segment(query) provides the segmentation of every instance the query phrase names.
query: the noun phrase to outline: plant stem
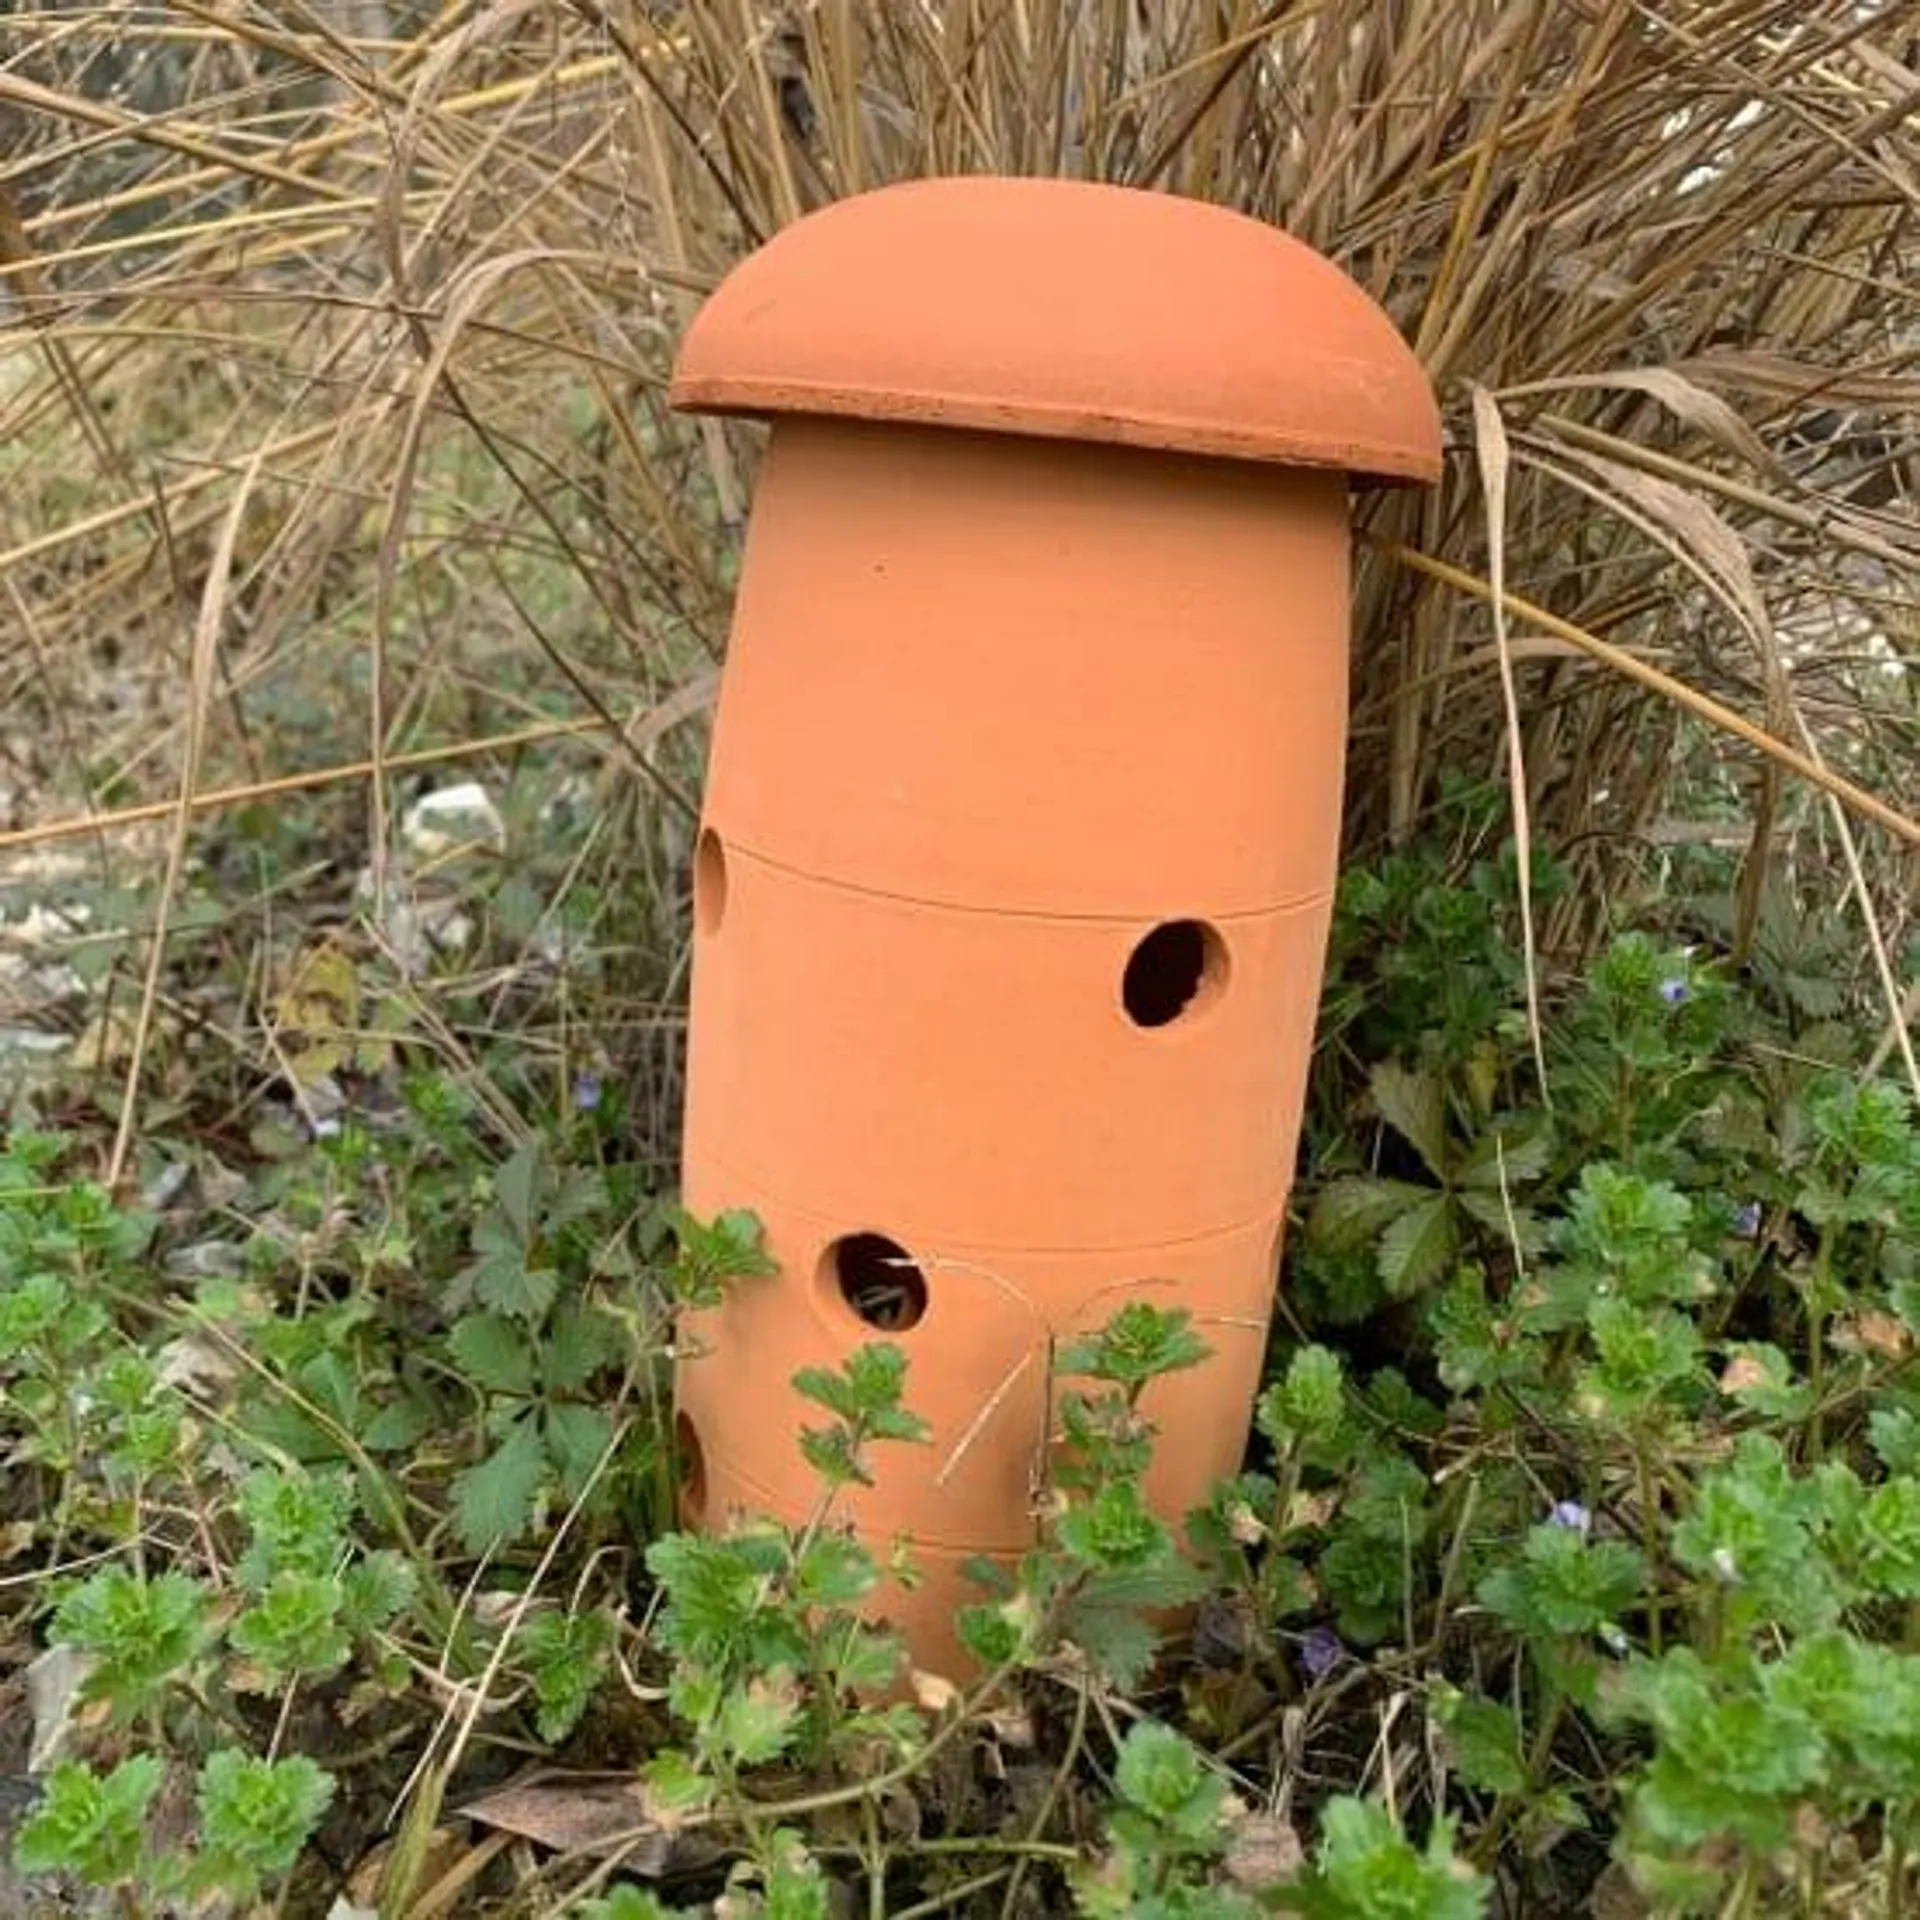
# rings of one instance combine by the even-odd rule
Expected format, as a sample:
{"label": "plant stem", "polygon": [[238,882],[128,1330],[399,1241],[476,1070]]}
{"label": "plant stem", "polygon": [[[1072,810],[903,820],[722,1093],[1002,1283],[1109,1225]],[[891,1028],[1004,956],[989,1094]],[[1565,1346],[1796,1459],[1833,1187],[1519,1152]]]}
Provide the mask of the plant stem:
{"label": "plant stem", "polygon": [[1645,1436],[1636,1430],[1633,1443],[1638,1501],[1640,1508],[1642,1547],[1648,1562],[1647,1620],[1649,1649],[1653,1658],[1661,1658],[1663,1634],[1662,1609],[1658,1578],[1659,1552],[1659,1515],[1656,1497],[1657,1490]]}
{"label": "plant stem", "polygon": [[1472,1856],[1478,1865],[1490,1871],[1506,1832],[1516,1816],[1537,1791],[1552,1755],[1552,1748],[1566,1713],[1567,1697],[1562,1689],[1554,1688],[1525,1758],[1526,1787],[1522,1793],[1502,1795],[1473,1847]]}
{"label": "plant stem", "polygon": [[948,1911],[973,1894],[989,1889],[1005,1877],[1009,1869],[1001,1868],[972,1878],[940,1894],[898,1910],[891,1920],[924,1920],[928,1916]]}
{"label": "plant stem", "polygon": [[1721,1914],[1721,1920],[1749,1920],[1756,1910],[1755,1903],[1758,1895],[1760,1876],[1760,1861],[1750,1853],[1744,1857],[1740,1875]]}
{"label": "plant stem", "polygon": [[1301,1466],[1298,1446],[1288,1448],[1287,1458],[1280,1474],[1271,1518],[1269,1535],[1258,1578],[1259,1617],[1263,1622],[1271,1619],[1278,1566],[1282,1557],[1282,1544],[1289,1529],[1289,1514],[1299,1489]]}
{"label": "plant stem", "polygon": [[[1003,1855],[1020,1860],[1038,1860],[1065,1865],[1080,1860],[1081,1850],[1064,1842],[1029,1841],[990,1834],[975,1836],[942,1836],[892,1842],[888,1850],[904,1859],[931,1857],[965,1857],[971,1855]],[[820,1859],[841,1857],[865,1860],[865,1848],[847,1843],[822,1843],[810,1845],[809,1852]]]}
{"label": "plant stem", "polygon": [[1449,1626],[1460,1565],[1479,1498],[1480,1484],[1478,1474],[1467,1477],[1460,1511],[1442,1567],[1439,1587],[1434,1606],[1432,1631],[1422,1651],[1421,1658],[1436,1659]]}
{"label": "plant stem", "polygon": [[1824,1903],[1825,1854],[1817,1847],[1811,1851],[1807,1869],[1804,1899],[1804,1910],[1811,1920],[1818,1920]]}
{"label": "plant stem", "polygon": [[1812,1398],[1812,1410],[1809,1417],[1809,1455],[1816,1464],[1824,1454],[1822,1397],[1825,1389],[1824,1311],[1835,1228],[1829,1223],[1822,1228],[1807,1300],[1808,1377]]}
{"label": "plant stem", "polygon": [[869,1920],[886,1920],[886,1850],[881,1836],[875,1799],[869,1797],[862,1804],[863,1825],[866,1843],[864,1851],[868,1882],[868,1904]]}
{"label": "plant stem", "polygon": [[[1052,1778],[1046,1795],[1028,1827],[1025,1844],[1030,1849],[1040,1844],[1040,1838],[1076,1762],[1084,1736],[1088,1709],[1088,1683],[1083,1677],[1076,1681],[1075,1713],[1064,1754]],[[1002,1920],[1011,1920],[1033,1853],[1029,1851],[1015,1865],[1001,1908]]]}
{"label": "plant stem", "polygon": [[757,1802],[739,1797],[739,1808],[757,1819],[774,1823],[857,1803],[912,1778],[922,1767],[947,1746],[1022,1664],[1022,1655],[1000,1664],[966,1697],[950,1719],[910,1756],[868,1780],[781,1801]]}
{"label": "plant stem", "polygon": [[1906,1856],[1908,1825],[1908,1808],[1903,1804],[1896,1808],[1889,1808],[1886,1849],[1887,1853],[1885,1914],[1888,1920],[1904,1920],[1907,1912],[1906,1895]]}

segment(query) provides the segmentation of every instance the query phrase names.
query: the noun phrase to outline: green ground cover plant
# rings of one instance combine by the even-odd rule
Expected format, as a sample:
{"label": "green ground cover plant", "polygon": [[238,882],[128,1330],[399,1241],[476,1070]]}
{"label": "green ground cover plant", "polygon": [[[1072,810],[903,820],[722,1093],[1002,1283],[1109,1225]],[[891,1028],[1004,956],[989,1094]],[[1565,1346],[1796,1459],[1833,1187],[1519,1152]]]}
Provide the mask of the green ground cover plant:
{"label": "green ground cover plant", "polygon": [[[1920,1911],[1920,1069],[1915,1066],[1915,198],[1920,52],[1897,6],[1425,0],[1249,6],[238,4],[219,9],[17,4],[0,29],[0,1641],[0,1912],[407,1920],[801,1916],[1891,1916]],[[1358,501],[1348,841],[1270,1354],[1244,1468],[1190,1515],[1148,1507],[1157,1381],[1203,1361],[1205,1328],[1139,1307],[1057,1355],[1051,1476],[1032,1550],[961,1616],[976,1675],[919,1675],[862,1607],[894,1565],[843,1530],[846,1493],[919,1444],[914,1367],[884,1340],[800,1381],[817,1502],[805,1525],[684,1531],[669,1385],[683,1315],[767,1270],[753,1217],[690,1218],[674,1192],[692,855],[704,744],[761,439],[673,416],[663,382],[692,305],[743,252],[802,211],[881,179],[983,168],[1110,178],[1219,201],[1284,225],[1334,255],[1387,303],[1442,393],[1449,453],[1439,489]]]}
{"label": "green ground cover plant", "polygon": [[[74,1657],[66,1740],[14,1842],[16,1865],[157,1902],[324,1881],[325,1831],[365,1780],[436,1744],[451,1701],[474,1719],[459,1785],[481,1795],[526,1752],[622,1754],[630,1771],[621,1844],[586,1860],[557,1849],[537,1883],[551,1905],[572,1878],[591,1912],[831,1911],[832,1888],[864,1888],[872,1911],[1486,1913],[1497,1876],[1534,1910],[1566,1910],[1615,1870],[1651,1913],[1821,1911],[1831,1888],[1900,1911],[1920,1771],[1913,1610],[1920,1597],[1920,1125],[1903,1090],[1859,1072],[1868,1036],[1694,947],[1623,931],[1550,1006],[1547,1083],[1538,1083],[1511,967],[1512,848],[1450,882],[1435,859],[1418,891],[1436,931],[1369,938],[1407,854],[1347,880],[1328,1002],[1332,1063],[1341,1005],[1422,1008],[1313,1153],[1249,1467],[1175,1526],[1143,1502],[1155,1380],[1206,1356],[1186,1315],[1137,1305],[1059,1356],[1053,1496],[1035,1549],[960,1618],[978,1681],[907,1675],[899,1643],[859,1613],[885,1569],[835,1521],[837,1495],[922,1438],[904,1351],[882,1341],[797,1382],[819,1419],[795,1437],[821,1489],[805,1527],[675,1528],[666,1379],[673,1312],[765,1271],[751,1215],[695,1221],[605,1161],[619,1127],[602,1092],[502,1156],[463,1124],[445,1079],[403,1077],[392,1115],[346,1118],[257,1177],[215,1273],[165,1282],[165,1219],[108,1203],[74,1134],[17,1131],[0,1166],[0,1413],[24,1512],[11,1552],[48,1565],[24,1616],[36,1640]],[[1471,952],[1436,904],[1451,887],[1489,907]],[[192,1812],[165,1846],[148,1812],[172,1777]],[[421,1892],[399,1847],[380,1887],[395,1912]],[[331,1218],[328,1258],[292,1243]]]}

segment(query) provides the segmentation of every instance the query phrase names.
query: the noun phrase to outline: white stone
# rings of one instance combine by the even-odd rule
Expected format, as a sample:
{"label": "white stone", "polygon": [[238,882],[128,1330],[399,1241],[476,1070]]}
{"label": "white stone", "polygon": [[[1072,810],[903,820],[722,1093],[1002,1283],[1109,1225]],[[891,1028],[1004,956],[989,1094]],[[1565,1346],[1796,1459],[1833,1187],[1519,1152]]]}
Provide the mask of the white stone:
{"label": "white stone", "polygon": [[29,1774],[42,1775],[70,1755],[74,1711],[79,1688],[94,1667],[93,1657],[69,1644],[55,1642],[30,1663],[26,1672],[26,1689],[32,1732],[28,1766]]}
{"label": "white stone", "polygon": [[402,826],[402,840],[418,859],[437,859],[460,849],[484,846],[503,853],[506,842],[506,826],[485,788],[474,781],[423,794],[407,811]]}

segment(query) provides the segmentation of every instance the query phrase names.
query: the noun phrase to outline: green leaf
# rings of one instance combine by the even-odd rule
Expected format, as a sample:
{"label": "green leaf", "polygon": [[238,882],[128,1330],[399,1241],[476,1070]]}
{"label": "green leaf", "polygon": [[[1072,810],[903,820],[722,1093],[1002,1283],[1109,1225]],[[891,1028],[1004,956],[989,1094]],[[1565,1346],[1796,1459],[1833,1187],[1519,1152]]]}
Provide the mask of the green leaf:
{"label": "green leaf", "polygon": [[544,1168],[544,1144],[540,1135],[531,1135],[496,1171],[494,1182],[495,1194],[502,1214],[523,1246],[533,1237]]}
{"label": "green leaf", "polygon": [[876,1696],[897,1681],[905,1662],[906,1648],[898,1635],[848,1618],[825,1637],[824,1666],[836,1691],[844,1695]]}
{"label": "green leaf", "polygon": [[1684,1251],[1693,1204],[1672,1184],[1605,1162],[1588,1163],[1570,1203],[1563,1235],[1564,1251],[1588,1264],[1629,1272],[1643,1263],[1667,1261]]}
{"label": "green leaf", "polygon": [[1344,1175],[1330,1181],[1317,1193],[1308,1218],[1308,1237],[1332,1248],[1369,1245],[1386,1226],[1408,1208],[1431,1199],[1435,1189],[1419,1184],[1370,1176]]}
{"label": "green leaf", "polygon": [[475,1296],[492,1311],[511,1315],[530,1325],[537,1324],[552,1306],[559,1292],[559,1274],[549,1267],[529,1265],[518,1251],[490,1256],[470,1269]]}
{"label": "green leaf", "polygon": [[411,1606],[419,1583],[413,1566],[393,1550],[377,1550],[349,1568],[342,1578],[342,1620],[352,1634],[362,1636],[385,1626]]}
{"label": "green leaf", "polygon": [[13,1853],[16,1866],[24,1874],[68,1873],[90,1887],[109,1888],[132,1884],[138,1872],[146,1836],[147,1810],[163,1774],[163,1762],[153,1755],[135,1755],[102,1777],[81,1762],[58,1764],[47,1777],[39,1803],[20,1828]]}
{"label": "green leaf", "polygon": [[1448,1157],[1444,1092],[1436,1076],[1407,1069],[1389,1060],[1376,1064],[1369,1077],[1369,1091],[1380,1116],[1418,1152],[1424,1164],[1436,1179],[1445,1180]]}
{"label": "green leaf", "polygon": [[126,1568],[105,1568],[66,1596],[55,1613],[54,1637],[95,1656],[95,1665],[82,1687],[83,1698],[108,1700],[117,1719],[125,1721],[157,1699],[169,1680],[197,1656],[209,1637],[210,1589],[186,1575],[168,1571],[148,1580]]}
{"label": "green leaf", "polygon": [[1193,1744],[1171,1728],[1154,1721],[1138,1721],[1129,1730],[1119,1749],[1114,1785],[1123,1799],[1187,1848],[1211,1853],[1225,1847],[1223,1820],[1228,1791]]}
{"label": "green leaf", "polygon": [[1286,1375],[1263,1391],[1255,1409],[1258,1428],[1283,1454],[1301,1445],[1330,1448],[1340,1434],[1345,1417],[1346,1386],[1342,1362],[1332,1350],[1316,1344],[1297,1349],[1289,1361]]}
{"label": "green leaf", "polygon": [[1909,1275],[1893,1279],[1888,1291],[1889,1305],[1910,1333],[1920,1333],[1920,1278]]}
{"label": "green leaf", "polygon": [[1345,1419],[1346,1385],[1343,1365],[1338,1355],[1326,1347],[1311,1344],[1296,1351],[1289,1362],[1282,1388],[1289,1428],[1306,1441],[1324,1446],[1334,1442]]}
{"label": "green leaf", "polygon": [[901,1347],[889,1342],[872,1342],[855,1349],[844,1362],[845,1376],[851,1388],[856,1417],[872,1417],[900,1410],[908,1367],[907,1355]]}
{"label": "green leaf", "polygon": [[1126,1387],[1138,1386],[1159,1376],[1190,1368],[1209,1358],[1210,1348],[1191,1328],[1191,1314],[1183,1309],[1162,1310],[1144,1301],[1125,1305],[1099,1332],[1064,1343],[1055,1359],[1057,1374],[1096,1378]]}
{"label": "green leaf", "polygon": [[719,1669],[761,1650],[769,1667],[792,1650],[785,1663],[798,1665],[805,1659],[798,1632],[775,1606],[773,1585],[788,1563],[789,1544],[783,1530],[768,1524],[741,1528],[719,1538],[679,1532],[661,1536],[646,1548],[645,1563],[667,1598],[653,1629],[656,1642],[685,1666],[707,1665]]}
{"label": "green leaf", "polygon": [[860,1405],[851,1383],[844,1375],[827,1368],[810,1366],[799,1369],[793,1374],[791,1383],[798,1394],[838,1416],[849,1425],[860,1417]]}
{"label": "green leaf", "polygon": [[271,1762],[231,1748],[213,1752],[200,1769],[197,1796],[202,1846],[211,1879],[230,1888],[251,1889],[259,1880],[284,1874],[294,1865],[333,1797],[334,1779],[309,1758],[297,1755]]}
{"label": "green leaf", "polygon": [[607,1896],[589,1901],[581,1910],[582,1920],[676,1920],[675,1910],[668,1908],[652,1893],[628,1884],[622,1884],[615,1887]]}
{"label": "green leaf", "polygon": [[277,1678],[293,1675],[325,1675],[344,1665],[351,1651],[351,1640],[342,1620],[344,1596],[340,1582],[332,1576],[290,1572],[276,1575],[262,1596],[237,1619],[229,1635],[233,1649]]}
{"label": "green leaf", "polygon": [[1450,1197],[1434,1192],[1401,1213],[1382,1232],[1378,1253],[1379,1272],[1388,1293],[1396,1298],[1407,1298],[1427,1288],[1443,1274],[1458,1244]]}
{"label": "green leaf", "polygon": [[237,1569],[241,1585],[252,1591],[261,1591],[277,1573],[327,1574],[346,1556],[348,1528],[359,1506],[356,1493],[345,1473],[267,1467],[250,1472],[240,1486],[239,1505],[251,1537]]}
{"label": "green leaf", "polygon": [[1141,1686],[1160,1649],[1162,1636],[1154,1616],[1168,1608],[1196,1599],[1204,1584],[1194,1569],[1177,1555],[1172,1555],[1140,1567],[1092,1573],[1082,1581],[1065,1606],[1060,1625],[1064,1636],[1078,1646],[1110,1685],[1124,1693]]}
{"label": "green leaf", "polygon": [[594,1308],[567,1306],[555,1312],[543,1332],[541,1343],[541,1377],[548,1393],[565,1394],[581,1391],[593,1377],[619,1357],[618,1325],[606,1314]]}
{"label": "green leaf", "polygon": [[493,1453],[458,1476],[455,1483],[455,1524],[463,1544],[469,1552],[478,1553],[521,1538],[530,1523],[534,1501],[549,1476],[549,1463],[532,1415],[516,1418]]}
{"label": "green leaf", "polygon": [[825,1429],[802,1427],[799,1437],[799,1446],[803,1457],[828,1486],[836,1488],[850,1484],[873,1485],[872,1477],[860,1457],[850,1427],[838,1426]]}
{"label": "green leaf", "polygon": [[474,1313],[459,1319],[448,1335],[448,1349],[466,1378],[487,1391],[518,1396],[530,1395],[534,1384],[533,1352],[518,1325],[498,1313]]}
{"label": "green leaf", "polygon": [[777,1829],[766,1848],[767,1858],[761,1870],[764,1890],[764,1920],[828,1920],[831,1913],[830,1889],[816,1861],[809,1856],[799,1835],[788,1829]]}
{"label": "green leaf", "polygon": [[1477,1792],[1496,1795],[1524,1793],[1529,1785],[1516,1717],[1510,1708],[1483,1695],[1465,1693],[1449,1688],[1438,1702],[1438,1716],[1451,1744],[1453,1765],[1463,1781]]}
{"label": "green leaf", "polygon": [[871,1551],[854,1536],[823,1530],[808,1540],[794,1568],[794,1597],[800,1605],[821,1608],[849,1607],[868,1595],[878,1583],[881,1574]]}
{"label": "green leaf", "polygon": [[906,1408],[889,1408],[871,1414],[866,1422],[870,1438],[921,1444],[931,1439],[931,1424],[921,1416]]}
{"label": "green leaf", "polygon": [[1722,1604],[1743,1624],[1767,1622],[1809,1632],[1838,1618],[1843,1602],[1832,1560],[1814,1535],[1828,1493],[1819,1480],[1795,1477],[1780,1444],[1769,1435],[1748,1432],[1738,1441],[1731,1464],[1701,1475],[1691,1507],[1674,1526],[1670,1540],[1674,1557],[1688,1572],[1722,1590]]}
{"label": "green leaf", "polygon": [[977,1603],[961,1607],[956,1614],[956,1628],[962,1644],[987,1671],[1011,1664],[1027,1645],[1034,1627],[1034,1609],[1023,1600],[1001,1603]]}
{"label": "green leaf", "polygon": [[1426,1478],[1417,1466],[1397,1453],[1371,1458],[1353,1480],[1320,1558],[1319,1572],[1328,1597],[1334,1602],[1338,1628],[1345,1638],[1365,1642],[1378,1639],[1398,1624],[1409,1564],[1418,1564],[1418,1550],[1430,1523]]}
{"label": "green leaf", "polygon": [[690,1756],[678,1750],[668,1749],[655,1754],[641,1764],[639,1771],[651,1806],[662,1816],[686,1818],[704,1811],[714,1798],[715,1784],[710,1776],[701,1773]]}
{"label": "green leaf", "polygon": [[839,1416],[841,1424],[826,1430],[803,1428],[800,1439],[802,1454],[830,1485],[873,1484],[862,1453],[866,1440],[924,1441],[931,1435],[930,1425],[901,1405],[907,1368],[906,1353],[889,1341],[864,1344],[848,1356],[839,1374],[820,1367],[801,1368],[791,1377],[797,1392]]}
{"label": "green leaf", "polygon": [[426,1395],[403,1388],[395,1398],[383,1406],[360,1434],[361,1443],[369,1452],[380,1453],[410,1451],[437,1424],[438,1412]]}
{"label": "green leaf", "polygon": [[1576,1405],[1589,1418],[1632,1423],[1675,1392],[1699,1379],[1699,1335],[1694,1321],[1672,1310],[1646,1310],[1627,1300],[1610,1296],[1593,1303],[1587,1318],[1597,1361],[1580,1372]]}
{"label": "green leaf", "polygon": [[533,1683],[537,1705],[536,1724],[541,1740],[556,1744],[574,1729],[606,1675],[614,1637],[612,1625],[601,1613],[571,1615],[556,1611],[537,1613],[523,1628],[518,1650]]}
{"label": "green leaf", "polygon": [[780,1269],[764,1249],[762,1224],[751,1211],[735,1209],[721,1213],[710,1223],[702,1222],[683,1209],[673,1209],[669,1218],[677,1240],[676,1258],[668,1278],[675,1297],[684,1305],[709,1306],[718,1305],[728,1284],[739,1279],[773,1277]]}
{"label": "green leaf", "polygon": [[1803,1418],[1814,1403],[1811,1387],[1794,1379],[1791,1360],[1779,1347],[1766,1342],[1732,1342],[1727,1346],[1728,1365],[1720,1377],[1720,1390],[1738,1404],[1768,1419],[1791,1422]]}
{"label": "green leaf", "polygon": [[763,1765],[783,1755],[797,1735],[803,1706],[802,1692],[790,1671],[782,1669],[766,1675],[758,1675],[723,1698],[709,1734],[714,1750],[736,1766]]}
{"label": "green leaf", "polygon": [[1061,1544],[1085,1565],[1102,1571],[1143,1566],[1171,1553],[1171,1536],[1162,1522],[1148,1508],[1137,1483],[1129,1478],[1106,1483],[1086,1504],[1073,1507],[1057,1522]]}
{"label": "green leaf", "polygon": [[1529,1531],[1520,1562],[1496,1568],[1480,1583],[1481,1602],[1524,1634],[1551,1638],[1588,1635],[1608,1625],[1637,1601],[1645,1583],[1646,1567],[1641,1555],[1624,1541],[1591,1541],[1576,1529],[1544,1522]]}
{"label": "green leaf", "polygon": [[606,1212],[611,1203],[606,1179],[597,1168],[574,1166],[564,1170],[545,1197],[540,1209],[540,1225],[549,1235],[584,1221],[593,1221]]}
{"label": "green leaf", "polygon": [[1675,1648],[1659,1663],[1642,1663],[1622,1696],[1631,1716],[1653,1722],[1657,1753],[1644,1775],[1633,1805],[1633,1819],[1673,1847],[1693,1847],[1721,1833],[1765,1848],[1785,1841],[1794,1798],[1814,1785],[1827,1767],[1826,1746],[1817,1727],[1788,1701],[1789,1686],[1765,1695],[1737,1669],[1716,1673],[1688,1648]]}
{"label": "green leaf", "polygon": [[613,1415],[602,1408],[574,1403],[556,1403],[545,1408],[544,1422],[547,1450],[559,1474],[563,1494],[569,1500],[579,1498],[614,1435]]}
{"label": "green leaf", "polygon": [[1435,1820],[1424,1853],[1414,1847],[1380,1803],[1338,1795],[1323,1808],[1312,1876],[1297,1909],[1314,1920],[1477,1920],[1487,1912],[1491,1885],[1452,1853],[1450,1821]]}
{"label": "green leaf", "polygon": [[1894,1406],[1877,1409],[1869,1415],[1868,1429],[1873,1450],[1891,1473],[1920,1476],[1920,1418],[1907,1406]]}
{"label": "green leaf", "polygon": [[1537,1216],[1526,1206],[1509,1205],[1506,1197],[1497,1193],[1467,1188],[1458,1191],[1454,1196],[1461,1213],[1482,1227],[1503,1245],[1517,1247],[1522,1254],[1535,1254],[1545,1245],[1545,1237]]}
{"label": "green leaf", "polygon": [[1552,1153],[1552,1134],[1543,1114],[1533,1114],[1490,1126],[1477,1135],[1456,1169],[1454,1184],[1492,1194],[1536,1181],[1546,1173]]}
{"label": "green leaf", "polygon": [[1900,1475],[1875,1488],[1867,1497],[1862,1522],[1863,1546],[1862,1569],[1868,1581],[1879,1592],[1904,1601],[1920,1598],[1920,1479]]}

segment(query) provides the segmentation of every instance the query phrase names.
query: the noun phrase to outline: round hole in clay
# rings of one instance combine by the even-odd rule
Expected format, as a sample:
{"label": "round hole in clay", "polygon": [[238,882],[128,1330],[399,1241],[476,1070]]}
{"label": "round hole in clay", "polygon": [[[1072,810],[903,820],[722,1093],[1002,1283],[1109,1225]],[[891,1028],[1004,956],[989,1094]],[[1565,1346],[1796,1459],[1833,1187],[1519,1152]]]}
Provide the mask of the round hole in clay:
{"label": "round hole in clay", "polygon": [[699,833],[694,858],[694,909],[696,926],[701,933],[710,937],[718,933],[725,914],[728,889],[727,859],[723,841],[712,828],[705,828]]}
{"label": "round hole in clay", "polygon": [[917,1325],[927,1310],[928,1290],[925,1276],[910,1254],[894,1240],[875,1232],[862,1232],[841,1237],[828,1247],[822,1261],[822,1281],[864,1324],[884,1332],[903,1332]]}
{"label": "round hole in clay", "polygon": [[1225,984],[1228,964],[1226,944],[1216,929],[1197,919],[1163,921],[1152,929],[1133,947],[1122,980],[1122,1002],[1131,1021],[1141,1028],[1161,1028],[1191,1014],[1217,996]]}
{"label": "round hole in clay", "polygon": [[673,1430],[679,1493],[680,1516],[684,1524],[697,1525],[704,1521],[708,1497],[707,1479],[704,1453],[695,1424],[684,1410],[675,1414]]}

